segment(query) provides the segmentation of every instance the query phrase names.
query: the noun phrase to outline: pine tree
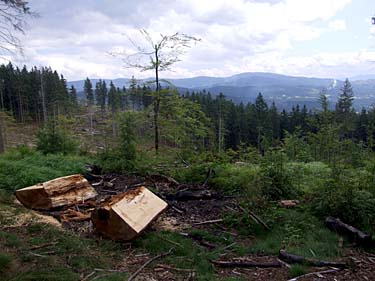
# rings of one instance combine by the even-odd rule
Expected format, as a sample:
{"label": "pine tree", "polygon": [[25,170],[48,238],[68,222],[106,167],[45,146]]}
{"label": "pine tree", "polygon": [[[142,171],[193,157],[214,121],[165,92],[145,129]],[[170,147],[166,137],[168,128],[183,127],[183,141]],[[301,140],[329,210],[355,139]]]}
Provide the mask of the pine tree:
{"label": "pine tree", "polygon": [[338,99],[336,106],[336,113],[337,121],[341,124],[340,129],[340,136],[343,138],[348,138],[352,137],[352,133],[354,129],[353,119],[353,115],[355,114],[353,107],[354,93],[351,84],[348,79],[346,79],[342,88],[341,89],[341,93]]}
{"label": "pine tree", "polygon": [[89,78],[86,78],[86,79],[84,83],[84,91],[86,98],[88,107],[89,106],[93,106],[94,104],[94,96],[91,82]]}

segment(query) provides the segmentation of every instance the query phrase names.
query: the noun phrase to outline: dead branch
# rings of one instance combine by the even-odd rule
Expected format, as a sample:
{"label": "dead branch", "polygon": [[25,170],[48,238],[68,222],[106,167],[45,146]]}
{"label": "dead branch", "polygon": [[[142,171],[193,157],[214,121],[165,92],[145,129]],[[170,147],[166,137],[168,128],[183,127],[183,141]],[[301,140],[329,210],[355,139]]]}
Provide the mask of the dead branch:
{"label": "dead branch", "polygon": [[178,268],[167,265],[161,264],[159,264],[155,267],[159,268],[163,268],[164,269],[176,271],[181,272],[194,272],[194,270],[192,269],[188,269]]}
{"label": "dead branch", "polygon": [[217,247],[217,245],[213,243],[209,242],[205,240],[204,240],[202,236],[198,234],[183,233],[179,233],[182,235],[186,237],[188,237],[197,242],[201,245],[210,249],[213,249]]}
{"label": "dead branch", "polygon": [[204,189],[202,190],[181,190],[179,191],[175,194],[166,194],[166,199],[169,200],[183,201],[198,200],[206,200],[219,199],[223,197],[219,194],[215,192],[213,192],[209,190]]}
{"label": "dead branch", "polygon": [[49,242],[51,243],[47,243],[39,245],[29,248],[29,250],[34,250],[43,248],[51,246],[58,244],[58,242]]}
{"label": "dead branch", "polygon": [[210,220],[202,222],[193,223],[193,225],[197,226],[199,225],[203,225],[216,223],[223,222],[223,219],[213,219],[215,220]]}
{"label": "dead branch", "polygon": [[226,250],[236,245],[238,243],[234,242],[230,244],[223,248],[223,250]]}
{"label": "dead branch", "polygon": [[92,271],[92,272],[81,279],[81,281],[86,281],[87,280],[96,273],[96,271]]}
{"label": "dead branch", "polygon": [[250,216],[254,221],[255,222],[262,225],[265,229],[270,230],[270,227],[254,213],[252,211],[244,209],[243,207],[239,206],[239,207],[242,211]]}
{"label": "dead branch", "polygon": [[205,180],[201,187],[204,188],[207,186],[208,182],[212,175],[212,173],[216,172],[210,167],[207,172]]}
{"label": "dead branch", "polygon": [[210,262],[220,267],[226,267],[224,268],[233,267],[250,268],[254,267],[263,268],[272,268],[281,267],[281,263],[277,262],[263,263],[248,261],[217,261],[214,260]]}
{"label": "dead branch", "polygon": [[149,177],[151,181],[165,181],[176,186],[180,185],[180,183],[178,181],[171,177],[165,175],[157,174],[153,174],[155,175],[150,175]]}
{"label": "dead branch", "polygon": [[346,268],[347,264],[346,263],[334,262],[313,259],[307,258],[297,255],[288,253],[284,250],[280,250],[279,253],[279,258],[284,261],[288,263],[294,263],[305,264],[310,266],[321,267],[329,267],[342,268]]}
{"label": "dead branch", "polygon": [[156,260],[171,254],[173,250],[173,248],[172,247],[169,251],[158,255],[150,259],[146,262],[133,273],[128,279],[128,281],[132,281],[133,280],[138,276],[141,271],[151,263]]}
{"label": "dead branch", "polygon": [[289,281],[296,281],[302,278],[311,276],[316,275],[318,276],[324,274],[328,274],[340,271],[341,269],[336,268],[332,268],[332,269],[321,271],[308,273],[288,280]]}

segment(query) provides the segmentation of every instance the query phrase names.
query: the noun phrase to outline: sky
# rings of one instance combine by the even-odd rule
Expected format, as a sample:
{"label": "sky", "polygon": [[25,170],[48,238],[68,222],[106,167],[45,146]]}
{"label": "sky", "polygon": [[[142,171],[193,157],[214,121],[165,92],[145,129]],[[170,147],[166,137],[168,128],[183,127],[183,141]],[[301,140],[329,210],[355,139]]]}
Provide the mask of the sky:
{"label": "sky", "polygon": [[[149,45],[140,32],[141,28],[147,30],[155,43],[160,39],[160,34],[170,35],[176,32],[187,34],[202,40],[192,45],[169,70],[160,74],[164,78],[184,78],[198,76],[229,76],[244,72],[270,72],[298,76],[337,78],[353,77],[359,75],[375,74],[375,25],[371,25],[371,17],[375,15],[375,1],[365,0],[191,0],[68,0],[61,1],[51,0],[28,0],[32,10],[38,13],[39,17],[29,19],[25,35],[21,37],[24,48],[24,56],[18,56],[12,59],[17,65],[38,66],[49,66],[65,76],[69,81],[90,78],[105,78],[110,79],[135,76],[137,78],[153,77],[151,71],[142,72],[137,69],[124,67],[123,56],[135,53],[135,45],[148,49]],[[110,54],[119,51],[123,54],[114,56]]]}

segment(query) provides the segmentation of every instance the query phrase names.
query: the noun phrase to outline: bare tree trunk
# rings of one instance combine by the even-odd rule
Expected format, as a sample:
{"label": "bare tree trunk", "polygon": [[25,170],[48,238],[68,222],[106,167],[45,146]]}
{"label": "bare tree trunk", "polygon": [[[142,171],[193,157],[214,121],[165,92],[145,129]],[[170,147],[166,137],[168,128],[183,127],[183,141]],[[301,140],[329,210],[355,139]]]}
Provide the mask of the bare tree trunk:
{"label": "bare tree trunk", "polygon": [[44,88],[43,81],[43,69],[41,72],[41,92],[42,102],[43,118],[44,123],[45,123],[49,120],[46,119],[48,118],[47,115],[46,105],[45,98]]}
{"label": "bare tree trunk", "polygon": [[92,105],[89,105],[88,108],[89,113],[90,127],[91,140],[93,143],[94,138],[93,125],[93,109]]}
{"label": "bare tree trunk", "polygon": [[3,135],[2,123],[0,120],[0,154],[3,153],[4,153],[5,149]]}
{"label": "bare tree trunk", "polygon": [[155,53],[156,65],[155,69],[156,85],[156,97],[154,103],[154,119],[155,139],[155,149],[156,153],[158,153],[159,145],[159,125],[158,121],[160,105],[160,90],[159,85],[158,66],[159,62],[158,53],[158,49],[156,45],[155,48]]}
{"label": "bare tree trunk", "polygon": [[116,113],[115,110],[112,110],[112,129],[113,137],[115,137],[117,133],[116,128],[116,124],[115,117]]}

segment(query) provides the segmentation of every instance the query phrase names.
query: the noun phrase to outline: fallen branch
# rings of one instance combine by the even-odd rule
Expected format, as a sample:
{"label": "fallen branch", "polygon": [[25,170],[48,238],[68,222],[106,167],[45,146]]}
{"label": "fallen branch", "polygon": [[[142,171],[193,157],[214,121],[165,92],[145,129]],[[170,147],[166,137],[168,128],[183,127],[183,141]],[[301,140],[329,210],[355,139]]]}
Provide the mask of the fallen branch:
{"label": "fallen branch", "polygon": [[205,180],[201,187],[204,188],[207,186],[208,182],[211,177],[213,172],[215,173],[215,171],[210,167],[207,172]]}
{"label": "fallen branch", "polygon": [[265,229],[270,230],[270,227],[264,222],[255,214],[251,211],[249,211],[249,215],[264,227]]}
{"label": "fallen branch", "polygon": [[349,240],[362,245],[366,245],[368,246],[372,244],[372,239],[370,235],[366,233],[361,231],[354,227],[350,225],[343,223],[340,219],[331,217],[327,217],[325,221],[325,225],[330,229],[339,233],[345,235],[349,238]]}
{"label": "fallen branch", "polygon": [[29,248],[29,250],[34,250],[47,247],[52,246],[58,244],[58,242],[49,242],[51,243],[47,243],[39,245]]}
{"label": "fallen branch", "polygon": [[334,262],[313,259],[307,258],[301,256],[288,253],[284,250],[280,250],[279,253],[279,258],[284,261],[288,263],[296,263],[303,264],[311,266],[320,267],[330,267],[341,268],[345,268],[347,267],[346,263]]}
{"label": "fallen branch", "polygon": [[249,211],[240,206],[239,207],[243,212],[247,214],[257,223],[262,225],[265,229],[270,230],[270,227],[254,213],[251,211]]}
{"label": "fallen branch", "polygon": [[176,186],[178,186],[181,184],[178,181],[171,177],[165,175],[157,174],[152,174],[154,175],[150,175],[149,178],[153,181],[167,181],[167,182]]}
{"label": "fallen branch", "polygon": [[194,272],[194,270],[192,269],[188,269],[178,268],[167,265],[161,264],[159,264],[155,267],[159,268],[168,269],[166,270],[171,270],[179,272]]}
{"label": "fallen branch", "polygon": [[216,220],[212,220],[201,222],[194,223],[192,224],[196,226],[199,225],[203,225],[216,223],[221,222],[224,220],[222,219],[214,219]]}
{"label": "fallen branch", "polygon": [[102,184],[103,184],[103,179],[102,179],[98,182],[93,183],[90,185],[94,186],[98,186]]}
{"label": "fallen branch", "polygon": [[206,189],[203,189],[199,190],[181,190],[174,194],[166,194],[166,199],[169,200],[182,201],[203,200],[221,199],[223,197],[219,194]]}
{"label": "fallen branch", "polygon": [[182,245],[177,242],[171,240],[166,238],[159,235],[157,235],[157,237],[165,241],[170,243],[171,244],[172,244],[180,248],[183,248]]}
{"label": "fallen branch", "polygon": [[132,281],[133,280],[138,276],[141,271],[151,263],[156,260],[166,256],[172,253],[173,249],[172,247],[169,251],[158,255],[150,259],[146,262],[133,273],[128,279],[128,281]]}
{"label": "fallen branch", "polygon": [[238,243],[234,242],[230,244],[223,248],[223,250],[226,250],[236,245]]}
{"label": "fallen branch", "polygon": [[296,281],[302,278],[311,276],[315,275],[319,276],[319,275],[332,273],[340,271],[342,269],[334,268],[333,269],[321,271],[308,273],[288,280],[289,281]]}
{"label": "fallen branch", "polygon": [[186,237],[188,237],[196,241],[201,245],[206,247],[210,249],[213,249],[217,247],[217,245],[213,243],[207,241],[203,239],[203,237],[197,234],[183,233],[179,233],[182,235]]}
{"label": "fallen branch", "polygon": [[87,280],[91,277],[96,273],[96,271],[92,271],[92,272],[81,279],[81,281],[86,281]]}
{"label": "fallen branch", "polygon": [[232,267],[250,268],[254,267],[263,268],[272,268],[281,267],[281,263],[277,262],[262,263],[249,261],[217,261],[214,260],[210,262],[218,266],[227,268]]}

